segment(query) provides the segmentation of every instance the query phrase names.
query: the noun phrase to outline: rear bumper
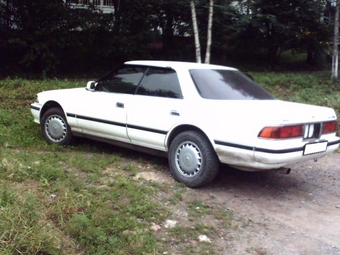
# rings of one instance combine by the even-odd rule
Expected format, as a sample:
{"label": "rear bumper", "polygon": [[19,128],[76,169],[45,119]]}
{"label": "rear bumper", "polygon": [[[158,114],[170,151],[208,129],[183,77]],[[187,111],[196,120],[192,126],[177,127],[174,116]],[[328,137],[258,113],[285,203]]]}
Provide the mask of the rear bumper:
{"label": "rear bumper", "polygon": [[249,171],[261,171],[281,168],[293,163],[301,162],[320,158],[338,149],[340,142],[340,138],[333,136],[332,140],[328,142],[326,150],[322,152],[312,153],[314,154],[304,155],[305,150],[305,146],[286,149],[267,149],[248,146],[242,146],[228,143],[216,142],[215,150],[221,162],[242,170]]}

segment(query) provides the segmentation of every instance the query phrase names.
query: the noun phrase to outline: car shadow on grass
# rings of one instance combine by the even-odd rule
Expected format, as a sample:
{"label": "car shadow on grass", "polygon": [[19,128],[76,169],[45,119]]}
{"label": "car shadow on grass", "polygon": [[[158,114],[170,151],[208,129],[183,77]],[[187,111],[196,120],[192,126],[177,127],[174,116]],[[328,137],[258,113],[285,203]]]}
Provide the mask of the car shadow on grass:
{"label": "car shadow on grass", "polygon": [[[285,192],[296,189],[304,181],[295,177],[294,170],[288,175],[281,171],[273,170],[258,172],[249,172],[236,169],[224,164],[221,164],[219,171],[215,179],[211,183],[204,187],[198,188],[201,190],[208,190],[212,192],[215,190],[231,190],[229,189],[238,190],[267,190],[276,193],[281,191]],[[116,155],[129,162],[138,161],[138,164],[144,164],[155,165],[154,169],[157,171],[162,171],[162,173],[170,175],[167,158],[160,157],[137,151],[116,146],[102,142],[95,141],[84,138],[77,138],[74,145],[79,150],[89,153],[102,153],[110,155]]]}

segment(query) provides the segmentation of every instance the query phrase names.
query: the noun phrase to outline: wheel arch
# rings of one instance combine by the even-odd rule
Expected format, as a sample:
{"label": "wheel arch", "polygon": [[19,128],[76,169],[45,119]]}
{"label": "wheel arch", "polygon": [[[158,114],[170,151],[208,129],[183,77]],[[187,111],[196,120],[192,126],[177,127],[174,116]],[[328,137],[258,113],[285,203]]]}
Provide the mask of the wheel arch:
{"label": "wheel arch", "polygon": [[212,141],[206,134],[204,131],[196,126],[188,124],[184,124],[186,125],[180,125],[174,128],[169,135],[167,139],[166,144],[167,148],[170,148],[170,146],[175,137],[179,134],[185,131],[196,131],[202,133],[209,141],[212,147],[214,148]]}
{"label": "wheel arch", "polygon": [[63,109],[60,104],[55,101],[49,101],[45,103],[40,112],[40,122],[41,122],[43,117],[46,112],[47,111],[52,108],[59,108],[63,110]]}

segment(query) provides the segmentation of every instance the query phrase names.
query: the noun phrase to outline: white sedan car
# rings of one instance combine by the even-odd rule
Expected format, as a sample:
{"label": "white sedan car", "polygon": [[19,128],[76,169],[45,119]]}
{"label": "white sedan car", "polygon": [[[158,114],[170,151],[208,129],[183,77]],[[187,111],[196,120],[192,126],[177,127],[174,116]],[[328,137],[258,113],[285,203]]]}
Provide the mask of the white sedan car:
{"label": "white sedan car", "polygon": [[48,143],[64,145],[71,143],[73,138],[77,136],[90,138],[145,152],[167,156],[171,172],[176,180],[184,183],[190,187],[199,187],[207,184],[215,178],[221,162],[245,171],[258,171],[283,168],[288,164],[319,158],[338,149],[340,141],[336,135],[337,127],[337,116],[332,108],[287,102],[276,99],[252,80],[236,69],[223,66],[180,62],[158,61],[130,61],[112,71],[96,82],[88,82],[86,88],[79,88],[47,91],[39,93],[36,100],[30,107],[35,122],[41,125],[42,134]]}

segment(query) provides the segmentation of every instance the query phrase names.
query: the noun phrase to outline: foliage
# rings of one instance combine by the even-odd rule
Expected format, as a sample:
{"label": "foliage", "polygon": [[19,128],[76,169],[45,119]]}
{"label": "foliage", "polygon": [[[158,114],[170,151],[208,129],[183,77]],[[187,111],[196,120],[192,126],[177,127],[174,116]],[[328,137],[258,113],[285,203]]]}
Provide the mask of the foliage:
{"label": "foliage", "polygon": [[[67,10],[60,0],[51,0],[47,6],[44,0],[32,1],[24,0],[10,1],[1,1],[2,9],[2,17],[4,22],[1,23],[1,33],[4,37],[1,46],[1,51],[4,51],[3,61],[8,65],[4,66],[5,70],[9,67],[14,68],[13,72],[19,72],[23,70],[31,71],[38,70],[49,72],[53,72],[58,61],[56,54],[58,49],[64,47],[63,39],[63,32],[65,28],[65,23]],[[14,62],[18,64],[15,66],[10,64]]]}
{"label": "foliage", "polygon": [[[102,13],[95,5],[90,5],[86,8],[74,8],[62,0],[43,1],[17,0],[5,0],[0,2],[0,34],[0,76],[30,76],[42,78],[83,73],[94,74],[103,69],[108,70],[124,61],[134,59],[159,59],[187,61],[194,61],[194,44],[189,1],[160,0],[117,0],[113,1],[115,11],[111,13]],[[267,51],[267,62],[277,66],[282,52],[289,50],[306,53],[306,60],[310,65],[319,66],[328,62],[327,52],[331,34],[329,14],[333,15],[333,7],[324,1],[292,0],[248,1],[215,0],[213,28],[212,62],[224,64],[231,60],[230,52],[237,50],[243,55],[253,55],[264,49]],[[200,35],[204,50],[207,34],[208,0],[195,0],[196,4]]]}
{"label": "foliage", "polygon": [[167,0],[161,1],[146,0],[142,1],[131,0],[127,1],[115,1],[117,10],[113,13],[105,14],[93,6],[84,9],[72,8],[66,4],[62,0],[42,1],[19,0],[15,1],[1,1],[0,31],[4,36],[0,44],[2,70],[0,75],[11,75],[19,73],[34,73],[43,78],[53,76],[57,74],[70,74],[84,72],[95,72],[101,68],[111,69],[113,65],[117,65],[126,60],[138,58],[151,58],[150,44],[156,43],[163,35],[164,54],[170,56],[176,56],[172,50],[174,34],[183,36],[188,26],[188,20],[190,16],[186,15],[185,1],[179,2]]}
{"label": "foliage", "polygon": [[303,51],[308,53],[307,60],[308,64],[320,64],[323,56],[327,54],[328,44],[331,40],[331,31],[327,22],[324,18],[323,12],[326,7],[325,1],[291,0],[284,1],[274,0],[268,1],[253,1],[250,7],[251,11],[241,17],[236,24],[238,30],[237,37],[240,46],[249,47],[254,50],[262,48],[267,49],[268,61],[273,65],[277,64],[281,53],[287,50]]}

